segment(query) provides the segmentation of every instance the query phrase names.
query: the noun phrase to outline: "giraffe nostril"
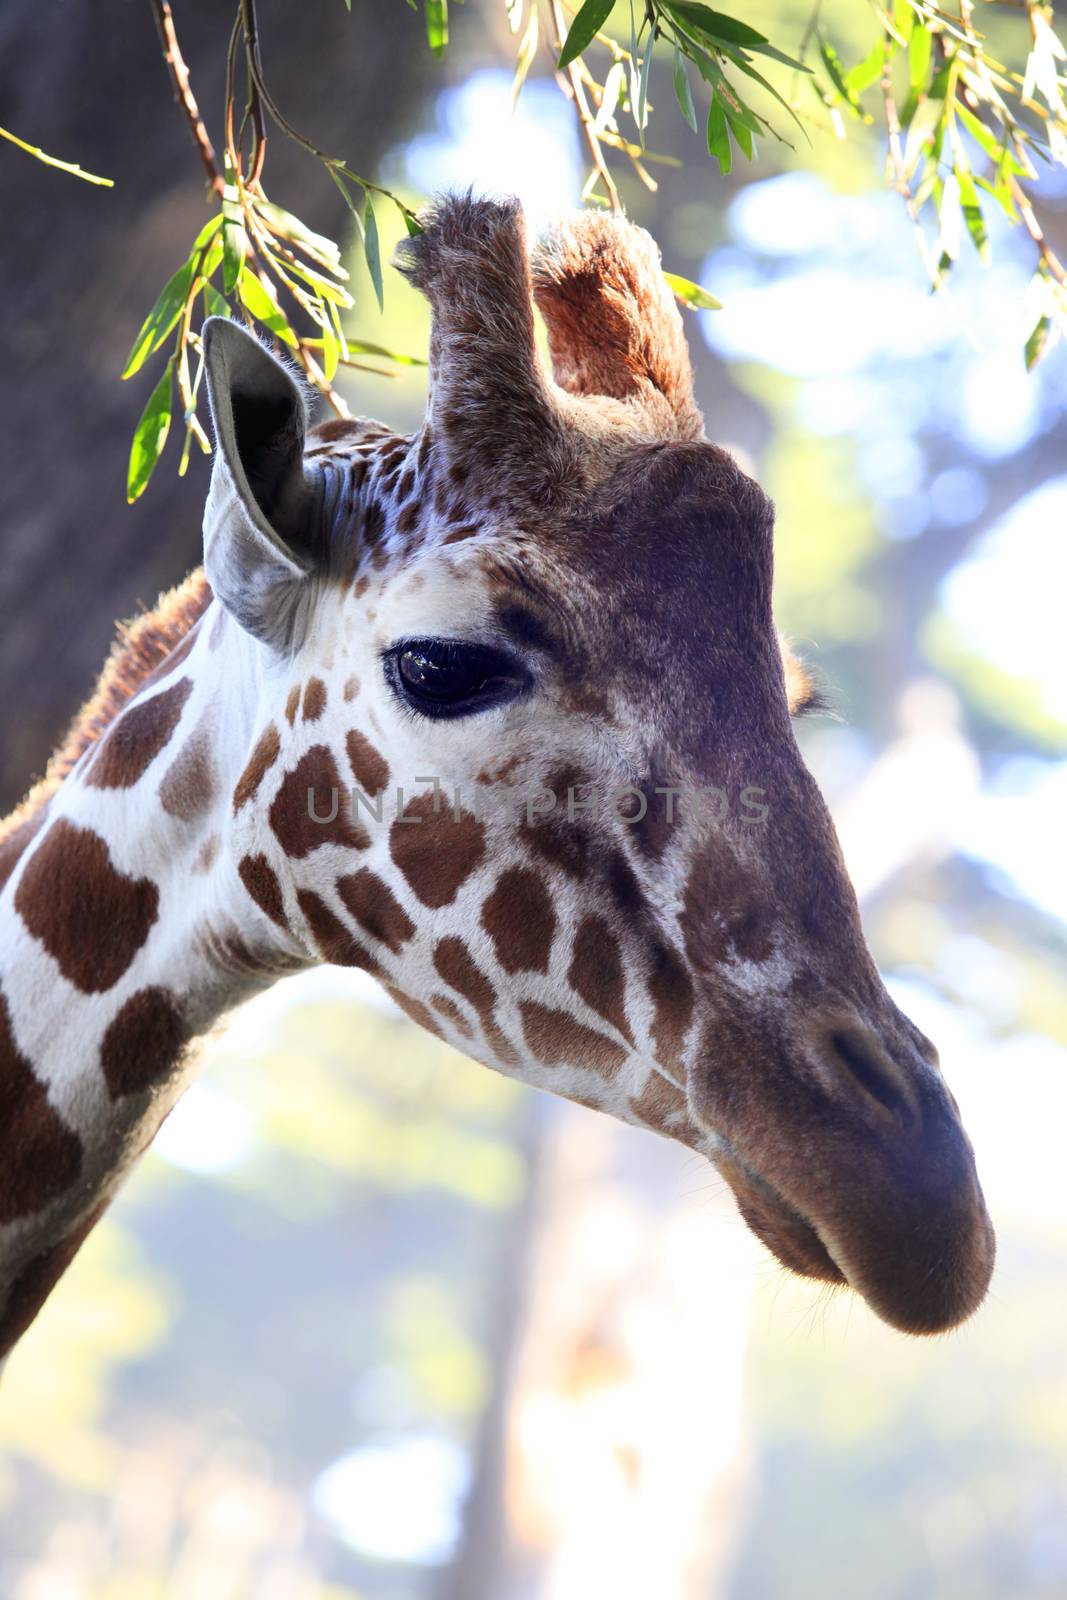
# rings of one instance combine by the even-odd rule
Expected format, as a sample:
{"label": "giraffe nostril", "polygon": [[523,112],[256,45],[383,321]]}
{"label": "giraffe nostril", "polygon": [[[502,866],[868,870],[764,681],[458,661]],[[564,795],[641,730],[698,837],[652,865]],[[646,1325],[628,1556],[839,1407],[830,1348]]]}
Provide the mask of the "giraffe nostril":
{"label": "giraffe nostril", "polygon": [[866,1102],[872,1103],[906,1129],[917,1127],[921,1120],[919,1100],[905,1073],[896,1063],[874,1034],[861,1027],[836,1027],[823,1036],[819,1053],[823,1063],[839,1082],[843,1079],[862,1092]]}

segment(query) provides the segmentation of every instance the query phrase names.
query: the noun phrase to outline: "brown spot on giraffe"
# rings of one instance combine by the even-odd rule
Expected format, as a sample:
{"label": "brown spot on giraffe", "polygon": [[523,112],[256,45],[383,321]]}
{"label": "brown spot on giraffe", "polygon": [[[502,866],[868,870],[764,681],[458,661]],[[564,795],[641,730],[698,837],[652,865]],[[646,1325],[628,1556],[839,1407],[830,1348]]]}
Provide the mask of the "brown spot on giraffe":
{"label": "brown spot on giraffe", "polygon": [[386,883],[369,869],[364,868],[355,873],[338,879],[336,887],[341,900],[364,932],[385,945],[395,954],[416,932],[415,925]]}
{"label": "brown spot on giraffe", "polygon": [[575,935],[572,958],[567,977],[575,992],[596,1012],[615,1027],[632,1046],[633,1040],[626,1017],[625,1000],[626,979],[617,939],[604,919],[596,915],[588,915],[581,920]]}
{"label": "brown spot on giraffe", "polygon": [[436,992],[430,999],[431,1006],[449,1021],[464,1038],[469,1039],[473,1036],[473,1030],[470,1024],[457,1005],[446,995]]}
{"label": "brown spot on giraffe", "polygon": [[485,852],[485,825],[470,812],[460,809],[458,815],[442,802],[435,807],[435,794],[429,793],[412,798],[390,829],[390,849],[393,860],[420,901],[431,909],[438,909],[452,902],[461,886],[483,859]]}
{"label": "brown spot on giraffe", "polygon": [[283,894],[278,878],[264,854],[243,856],[238,865],[238,875],[248,894],[264,913],[278,926],[288,932],[290,928],[285,916]]}
{"label": "brown spot on giraffe", "polygon": [[443,1037],[440,1027],[433,1015],[421,1002],[407,995],[392,984],[382,984],[385,990],[396,1005],[403,1012],[416,1024],[438,1038]]}
{"label": "brown spot on giraffe", "polygon": [[158,890],[153,882],[125,875],[114,867],[105,841],[97,834],[60,818],[52,823],[20,879],[14,903],[27,928],[55,960],[65,978],[85,994],[109,990],[126,971],[145,942],[158,914]]}
{"label": "brown spot on giraffe", "polygon": [[360,681],[358,677],[352,676],[347,679],[344,685],[343,692],[343,698],[346,703],[352,701],[358,696],[360,688]]}
{"label": "brown spot on giraffe", "polygon": [[326,686],[322,679],[317,676],[312,676],[305,687],[303,705],[303,720],[313,722],[319,720],[325,709],[327,698]]}
{"label": "brown spot on giraffe", "polygon": [[532,1001],[522,1001],[519,1006],[526,1042],[537,1059],[549,1067],[568,1064],[587,1068],[606,1078],[614,1076],[627,1058],[628,1051],[604,1035],[584,1026],[567,1013]]}
{"label": "brown spot on giraffe", "polygon": [[346,735],[346,750],[350,766],[357,785],[367,796],[374,798],[384,790],[390,778],[390,769],[386,761],[360,730],[352,729]]}
{"label": "brown spot on giraffe", "polygon": [[711,832],[691,866],[685,889],[683,909],[678,918],[690,961],[699,971],[737,959],[763,963],[773,954],[774,895],[758,896],[750,870],[745,869],[727,842],[716,832]]}
{"label": "brown spot on giraffe", "polygon": [[235,787],[233,795],[233,811],[235,815],[258,791],[264,777],[277,760],[281,747],[280,734],[273,723],[269,723],[261,734]]}
{"label": "brown spot on giraffe", "polygon": [[650,1031],[657,1058],[661,1064],[673,1070],[680,1069],[682,1048],[692,1020],[694,1001],[693,985],[687,969],[678,952],[663,943],[653,946],[653,966],[648,978],[648,990],[654,1006],[654,1019]]}
{"label": "brown spot on giraffe", "polygon": [[209,871],[217,858],[221,843],[221,839],[219,833],[212,833],[203,842],[194,865],[194,870],[199,873],[205,873]]}
{"label": "brown spot on giraffe", "polygon": [[297,891],[297,901],[323,959],[332,964],[360,967],[373,974],[379,974],[382,968],[366,948],[360,944],[329,908],[321,897],[312,890],[302,889]]}
{"label": "brown spot on giraffe", "polygon": [[165,773],[159,789],[160,801],[165,811],[183,821],[192,821],[203,815],[212,807],[217,791],[217,780],[212,754],[210,728],[202,723]]}
{"label": "brown spot on giraffe", "polygon": [[184,678],[157,695],[136,703],[123,713],[107,734],[86,773],[85,781],[88,786],[104,789],[133,787],[171,739],[193,686],[191,678]]}
{"label": "brown spot on giraffe", "polygon": [[27,1329],[55,1284],[72,1262],[79,1249],[108,1206],[106,1198],[61,1239],[30,1261],[11,1283],[0,1319],[0,1358],[6,1355]]}
{"label": "brown spot on giraffe", "polygon": [[371,843],[366,829],[352,818],[349,794],[343,785],[334,759],[327,745],[317,745],[310,748],[284,779],[270,807],[269,816],[271,828],[288,856],[301,859],[328,842],[356,849],[364,849]]}
{"label": "brown spot on giraffe", "polygon": [[630,1109],[640,1120],[658,1131],[668,1135],[674,1133],[689,1120],[686,1096],[683,1090],[653,1069],[648,1075],[645,1085],[640,1095],[629,1098]]}
{"label": "brown spot on giraffe", "polygon": [[513,973],[524,970],[547,972],[557,919],[551,899],[541,877],[529,868],[515,867],[504,871],[483,905],[481,919],[483,926],[492,938],[498,960],[506,972]]}
{"label": "brown spot on giraffe", "polygon": [[301,686],[297,684],[291,688],[286,701],[284,712],[286,720],[290,727],[294,726],[301,695]]}
{"label": "brown spot on giraffe", "polygon": [[362,599],[363,596],[371,586],[371,578],[365,574],[361,574],[357,579],[354,586],[353,592],[356,599]]}
{"label": "brown spot on giraffe", "polygon": [[397,533],[403,536],[411,534],[418,527],[423,511],[421,500],[415,500],[408,504],[400,513],[397,519],[396,526]]}
{"label": "brown spot on giraffe", "polygon": [[0,891],[2,891],[21,857],[41,828],[47,817],[50,802],[46,801],[39,809],[23,808],[15,814],[14,823],[0,834]]}
{"label": "brown spot on giraffe", "polygon": [[5,1224],[38,1211],[69,1189],[81,1173],[82,1145],[77,1133],[68,1128],[49,1100],[47,1090],[35,1076],[30,1061],[19,1051],[6,998],[0,991],[0,1124],[4,1131],[5,1153],[0,1175],[0,1223]]}
{"label": "brown spot on giraffe", "polygon": [[514,1048],[501,1031],[496,1019],[496,992],[490,980],[475,963],[464,941],[454,936],[448,936],[438,941],[434,949],[433,958],[435,969],[446,984],[467,1000],[478,1016],[486,1042],[500,1061],[508,1065],[517,1064],[519,1058]]}
{"label": "brown spot on giraffe", "polygon": [[177,1063],[190,1035],[172,992],[161,986],[149,986],[136,992],[126,1000],[105,1031],[100,1047],[100,1064],[112,1099],[146,1091],[165,1080]]}

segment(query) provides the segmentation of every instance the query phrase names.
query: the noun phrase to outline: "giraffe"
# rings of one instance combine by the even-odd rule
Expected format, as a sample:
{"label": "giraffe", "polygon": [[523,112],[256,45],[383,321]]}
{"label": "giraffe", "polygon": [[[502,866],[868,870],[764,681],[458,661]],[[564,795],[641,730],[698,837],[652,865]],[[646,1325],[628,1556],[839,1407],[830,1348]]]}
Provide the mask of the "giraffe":
{"label": "giraffe", "polygon": [[[572,213],[530,255],[517,202],[459,195],[438,202],[400,264],[432,306],[426,421],[409,437],[370,421],[328,421],[308,431],[306,397],[285,367],[236,321],[208,320],[204,355],[216,446],[204,522],[204,567],[121,636],[94,694],[41,782],[0,832],[0,1354],[19,1338],[189,1079],[198,1039],[223,1012],[282,974],[322,961],[363,968],[420,1025],[497,1070],[683,1142],[723,1173],[748,1224],[787,1269],[857,1291],[888,1324],[913,1334],[949,1329],[981,1304],[995,1249],[970,1147],[930,1043],[893,1005],[872,962],[828,812],[796,746],[791,719],[813,702],[805,672],[776,634],[771,609],[773,507],[757,484],[703,434],[681,320],[650,237],[619,217]],[[551,371],[535,339],[534,302],[545,320]]]}

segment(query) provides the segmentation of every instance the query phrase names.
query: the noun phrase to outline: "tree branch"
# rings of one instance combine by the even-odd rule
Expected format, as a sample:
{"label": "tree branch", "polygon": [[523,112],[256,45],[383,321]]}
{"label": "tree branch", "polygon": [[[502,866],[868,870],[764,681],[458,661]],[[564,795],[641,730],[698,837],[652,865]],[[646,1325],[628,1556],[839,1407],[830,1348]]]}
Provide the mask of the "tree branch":
{"label": "tree branch", "polygon": [[178,43],[169,0],[150,0],[160,39],[164,59],[171,76],[176,101],[184,114],[212,190],[220,199],[224,191],[224,182],[210,138],[191,88],[189,73]]}

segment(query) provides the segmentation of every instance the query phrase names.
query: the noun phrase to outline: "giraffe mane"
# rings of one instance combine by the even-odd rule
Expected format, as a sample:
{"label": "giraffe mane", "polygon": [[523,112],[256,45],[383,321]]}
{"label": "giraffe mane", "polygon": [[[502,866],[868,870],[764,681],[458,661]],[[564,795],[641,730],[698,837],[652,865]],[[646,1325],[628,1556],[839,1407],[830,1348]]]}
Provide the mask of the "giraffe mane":
{"label": "giraffe mane", "polygon": [[[20,846],[28,842],[50,798],[86,750],[99,739],[135,694],[144,687],[177,647],[187,638],[211,601],[212,593],[203,571],[198,567],[181,583],[160,595],[155,607],[119,624],[111,650],[92,692],[76,714],[65,735],[50,758],[43,776],[35,783],[23,801],[6,818],[0,819],[0,849],[10,844],[16,834],[21,834]],[[7,851],[0,860],[0,885],[17,858]]]}

